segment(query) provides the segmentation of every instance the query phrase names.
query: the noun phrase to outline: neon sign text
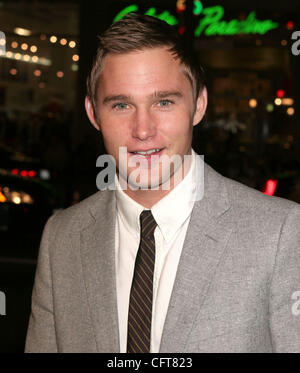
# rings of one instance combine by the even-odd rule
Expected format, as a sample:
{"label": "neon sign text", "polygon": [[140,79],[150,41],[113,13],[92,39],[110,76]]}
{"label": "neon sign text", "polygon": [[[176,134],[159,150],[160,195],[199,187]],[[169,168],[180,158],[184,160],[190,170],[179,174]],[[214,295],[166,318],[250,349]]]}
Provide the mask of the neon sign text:
{"label": "neon sign text", "polygon": [[204,16],[199,22],[198,26],[195,31],[195,36],[199,36],[203,33],[208,36],[213,35],[233,35],[241,33],[248,34],[264,34],[269,31],[278,27],[278,23],[268,20],[261,21],[256,18],[256,14],[253,10],[245,20],[239,21],[241,20],[234,19],[227,21],[222,20],[224,13],[224,8],[221,6],[214,6],[207,8],[203,9],[202,13]]}
{"label": "neon sign text", "polygon": [[[195,36],[198,37],[203,34],[207,36],[220,35],[252,34],[259,34],[263,35],[269,31],[278,27],[278,23],[274,22],[271,20],[257,20],[255,11],[250,12],[247,18],[244,20],[233,19],[229,21],[222,20],[225,12],[223,7],[219,5],[203,8],[202,3],[195,0],[193,12],[196,17],[202,15],[195,30]],[[178,19],[166,10],[158,14],[156,8],[152,7],[145,12],[145,14],[156,17],[168,23],[173,26],[178,24]],[[122,18],[128,13],[137,12],[139,8],[138,5],[130,5],[119,12],[113,20],[113,23]]]}

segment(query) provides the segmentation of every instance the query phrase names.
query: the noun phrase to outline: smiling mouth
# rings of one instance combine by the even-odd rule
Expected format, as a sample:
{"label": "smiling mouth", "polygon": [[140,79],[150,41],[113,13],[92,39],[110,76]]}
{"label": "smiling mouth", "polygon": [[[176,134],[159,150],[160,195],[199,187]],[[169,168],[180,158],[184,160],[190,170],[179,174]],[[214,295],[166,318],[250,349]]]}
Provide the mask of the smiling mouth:
{"label": "smiling mouth", "polygon": [[145,156],[157,155],[165,148],[153,148],[155,149],[150,149],[146,151],[136,151],[130,152],[131,154]]}

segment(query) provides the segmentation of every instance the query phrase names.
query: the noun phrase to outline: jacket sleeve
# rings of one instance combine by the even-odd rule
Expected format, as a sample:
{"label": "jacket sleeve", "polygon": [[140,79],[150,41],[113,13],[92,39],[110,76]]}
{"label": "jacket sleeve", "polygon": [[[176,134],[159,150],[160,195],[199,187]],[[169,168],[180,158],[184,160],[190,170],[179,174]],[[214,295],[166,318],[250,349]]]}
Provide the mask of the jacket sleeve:
{"label": "jacket sleeve", "polygon": [[288,352],[300,353],[300,205],[296,204],[291,210],[287,216],[282,226],[278,243],[277,255],[276,256],[270,290],[270,302],[269,306],[270,318],[270,327],[274,352]]}
{"label": "jacket sleeve", "polygon": [[44,352],[46,353],[57,352],[57,348],[53,307],[52,290],[51,265],[50,262],[49,248],[55,236],[54,223],[55,214],[46,223],[43,233],[38,258],[32,295],[31,307],[31,311],[27,333],[25,347],[25,352]]}

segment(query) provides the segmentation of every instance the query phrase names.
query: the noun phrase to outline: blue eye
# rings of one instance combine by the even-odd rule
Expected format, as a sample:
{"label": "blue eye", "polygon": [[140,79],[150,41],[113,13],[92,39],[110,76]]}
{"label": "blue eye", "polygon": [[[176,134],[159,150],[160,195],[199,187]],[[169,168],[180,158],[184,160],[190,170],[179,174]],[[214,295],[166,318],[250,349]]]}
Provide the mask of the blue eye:
{"label": "blue eye", "polygon": [[124,103],[117,103],[113,105],[113,109],[123,110],[124,109],[128,108],[128,104]]}
{"label": "blue eye", "polygon": [[165,99],[167,100],[163,100],[159,101],[159,106],[163,107],[167,107],[171,105],[173,102],[169,100]]}

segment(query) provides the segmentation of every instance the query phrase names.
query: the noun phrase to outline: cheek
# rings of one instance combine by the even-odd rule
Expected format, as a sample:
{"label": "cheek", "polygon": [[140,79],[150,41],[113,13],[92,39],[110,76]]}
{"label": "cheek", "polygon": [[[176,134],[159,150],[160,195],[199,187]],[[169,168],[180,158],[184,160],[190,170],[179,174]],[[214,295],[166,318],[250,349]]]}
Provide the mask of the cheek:
{"label": "cheek", "polygon": [[188,112],[177,112],[165,116],[165,118],[161,118],[160,123],[160,132],[164,134],[168,137],[170,138],[174,138],[183,140],[184,136],[187,136],[192,130],[192,125],[190,116]]}
{"label": "cheek", "polygon": [[105,142],[111,146],[118,146],[122,145],[127,138],[128,136],[128,127],[125,122],[119,119],[115,120],[112,120],[112,118],[108,118],[104,116],[101,119],[101,129],[103,137]]}

